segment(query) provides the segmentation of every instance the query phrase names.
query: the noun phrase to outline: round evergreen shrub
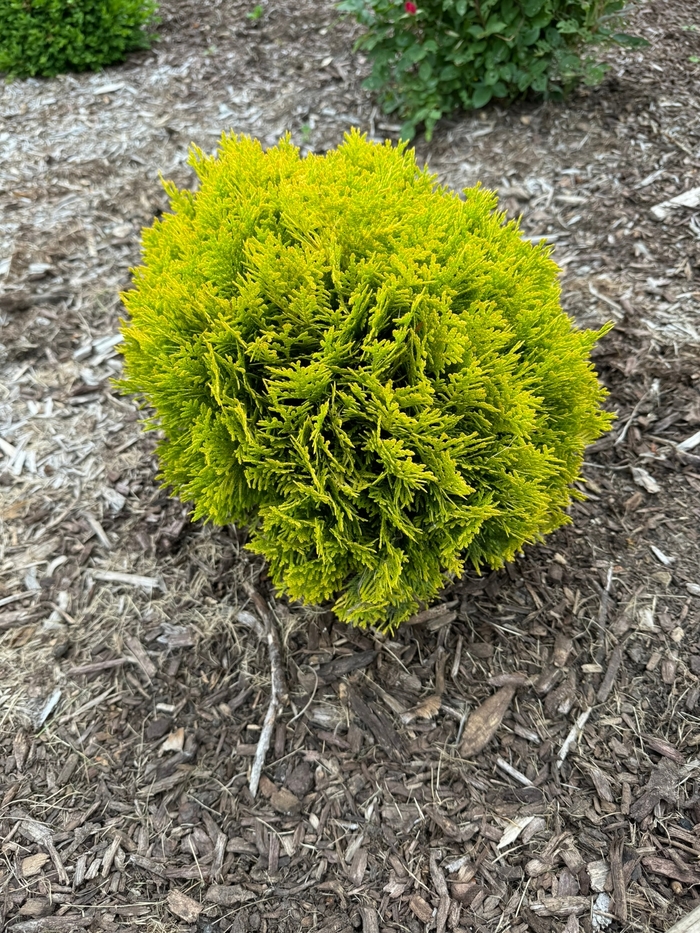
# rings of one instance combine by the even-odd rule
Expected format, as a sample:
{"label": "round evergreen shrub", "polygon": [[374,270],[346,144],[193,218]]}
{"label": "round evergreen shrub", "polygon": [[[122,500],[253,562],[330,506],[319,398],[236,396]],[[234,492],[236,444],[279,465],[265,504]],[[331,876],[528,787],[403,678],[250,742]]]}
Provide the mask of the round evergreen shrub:
{"label": "round evergreen shrub", "polygon": [[557,268],[544,245],[533,246],[496,209],[497,195],[477,187],[460,195],[439,186],[405,146],[371,144],[354,131],[336,151],[303,158],[287,138],[266,152],[250,138],[225,135],[214,157],[194,148],[190,161],[201,182],[196,194],[166,182],[172,210],[143,233],[143,265],[134,271],[134,288],[123,296],[131,319],[124,323],[125,390],[139,395],[155,410],[149,425],[160,428],[161,479],[185,500],[195,502],[194,517],[250,526],[250,549],[266,557],[275,586],[293,598],[315,603],[334,598],[337,616],[351,623],[392,629],[468,564],[498,568],[523,548],[564,523],[585,447],[607,429],[611,417],[599,408],[604,395],[588,357],[600,333],[578,330],[560,307]]}
{"label": "round evergreen shrub", "polygon": [[155,23],[157,4],[154,0],[0,0],[0,71],[14,77],[52,76],[69,71],[97,70],[123,60],[127,52],[148,47],[156,35],[148,31]]}

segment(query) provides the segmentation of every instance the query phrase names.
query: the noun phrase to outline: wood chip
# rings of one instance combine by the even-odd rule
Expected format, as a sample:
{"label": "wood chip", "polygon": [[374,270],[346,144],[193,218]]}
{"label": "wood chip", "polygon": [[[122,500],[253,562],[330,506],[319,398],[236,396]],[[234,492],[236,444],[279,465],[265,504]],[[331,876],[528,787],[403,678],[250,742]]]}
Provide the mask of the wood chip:
{"label": "wood chip", "polygon": [[402,759],[404,754],[403,743],[400,737],[392,725],[390,720],[379,710],[372,710],[354,687],[348,686],[347,695],[351,708],[361,724],[369,727],[378,743],[397,759]]}
{"label": "wood chip", "polygon": [[631,470],[635,483],[645,489],[646,492],[650,494],[656,494],[661,492],[661,487],[651,474],[643,468],[639,467],[632,467]]}
{"label": "wood chip", "polygon": [[139,665],[150,682],[156,676],[157,670],[155,665],[147,654],[143,646],[137,637],[132,635],[129,635],[124,638],[125,645],[134,656]]}
{"label": "wood chip", "polygon": [[642,732],[641,736],[648,748],[669,759],[679,764],[685,764],[685,756],[681,753],[672,745],[667,741],[657,736],[655,736]]}
{"label": "wood chip", "polygon": [[602,703],[606,701],[612,689],[623,658],[623,647],[620,643],[612,651],[608,665],[607,670],[598,690],[597,697],[598,701]]}
{"label": "wood chip", "polygon": [[257,900],[257,895],[251,891],[248,891],[239,884],[228,886],[213,884],[208,889],[205,896],[205,901],[224,907],[230,907]]}
{"label": "wood chip", "polygon": [[610,859],[612,882],[614,898],[614,913],[618,920],[624,925],[627,921],[628,914],[627,893],[627,885],[625,881],[623,867],[623,846],[621,840],[615,840],[610,847]]}
{"label": "wood chip", "polygon": [[610,782],[605,774],[599,769],[595,767],[590,767],[589,772],[592,780],[600,799],[612,803],[614,798],[612,792]]}
{"label": "wood chip", "polygon": [[320,666],[317,671],[319,680],[319,684],[328,684],[354,671],[364,669],[374,662],[377,656],[377,652],[373,650],[361,652],[355,652],[350,655],[336,659]]}
{"label": "wood chip", "polygon": [[555,642],[552,661],[555,666],[561,668],[565,666],[573,647],[573,639],[558,632],[555,634]]}
{"label": "wood chip", "polygon": [[503,759],[499,757],[496,760],[497,767],[516,781],[524,786],[532,786],[533,782],[523,774]]}
{"label": "wood chip", "polygon": [[129,586],[140,587],[148,590],[152,590],[158,588],[165,591],[165,585],[159,578],[115,571],[105,571],[93,569],[89,571],[93,578],[98,581],[115,583]]}
{"label": "wood chip", "polygon": [[654,808],[661,799],[673,804],[677,804],[679,774],[677,765],[670,760],[662,759],[658,766],[653,770],[643,793],[630,808],[630,817],[638,822],[650,815]]}
{"label": "wood chip", "polygon": [[481,752],[495,735],[512,700],[516,691],[514,686],[507,686],[502,688],[494,695],[488,699],[470,715],[464,730],[460,747],[460,754],[465,758],[469,758]]}
{"label": "wood chip", "polygon": [[183,726],[169,734],[161,745],[159,752],[161,753],[170,752],[178,752],[182,751],[184,744],[185,732]]}
{"label": "wood chip", "polygon": [[692,870],[691,868],[685,869],[679,867],[674,860],[654,856],[642,857],[642,864],[651,871],[669,878],[675,879],[687,885],[696,885],[700,884],[700,872]]}
{"label": "wood chip", "polygon": [[694,209],[700,206],[700,187],[694,187],[668,200],[661,202],[650,209],[652,216],[657,220],[663,222],[670,218],[678,211],[683,208]]}
{"label": "wood chip", "polygon": [[22,860],[21,865],[22,873],[26,879],[40,873],[45,864],[49,861],[49,856],[44,853],[38,853],[27,857]]}
{"label": "wood chip", "polygon": [[188,923],[195,923],[203,909],[203,906],[182,892],[176,889],[171,889],[168,893],[166,900],[167,905],[169,909],[175,916]]}
{"label": "wood chip", "polygon": [[137,797],[142,798],[147,798],[151,796],[171,790],[176,787],[181,783],[187,780],[193,770],[192,766],[181,765],[175,773],[155,781],[147,787],[143,787],[137,791]]}
{"label": "wood chip", "polygon": [[429,923],[433,916],[433,910],[425,900],[420,895],[414,894],[409,901],[409,907],[414,915],[423,923]]}
{"label": "wood chip", "polygon": [[426,805],[424,809],[426,813],[439,827],[445,835],[458,841],[465,841],[463,832],[458,825],[439,808],[434,805]]}
{"label": "wood chip", "polygon": [[543,897],[540,902],[530,902],[530,909],[537,914],[541,916],[568,916],[572,914],[578,915],[587,912],[590,908],[590,898],[581,896],[566,896],[562,897]]}
{"label": "wood chip", "polygon": [[560,768],[567,756],[569,752],[579,740],[582,734],[586,723],[593,709],[589,708],[580,714],[561,747],[557,757],[557,767]]}
{"label": "wood chip", "polygon": [[399,717],[404,724],[409,724],[415,719],[422,719],[429,720],[435,717],[439,711],[441,706],[441,696],[432,694],[411,708],[402,713]]}
{"label": "wood chip", "polygon": [[415,626],[435,619],[443,615],[448,611],[454,609],[459,601],[453,600],[445,603],[439,603],[416,614],[404,622],[402,626]]}
{"label": "wood chip", "polygon": [[600,893],[604,891],[610,874],[610,867],[608,862],[604,858],[587,863],[586,870],[589,876],[591,889],[596,893]]}
{"label": "wood chip", "polygon": [[533,816],[516,817],[509,826],[505,829],[497,846],[499,850],[508,846],[515,842],[526,827],[531,823],[534,818]]}
{"label": "wood chip", "polygon": [[360,914],[362,921],[362,933],[380,933],[378,913],[374,907],[368,907],[360,907]]}
{"label": "wood chip", "polygon": [[278,812],[287,815],[298,813],[301,808],[301,802],[298,797],[285,787],[278,790],[273,791],[270,797],[270,802],[273,808]]}

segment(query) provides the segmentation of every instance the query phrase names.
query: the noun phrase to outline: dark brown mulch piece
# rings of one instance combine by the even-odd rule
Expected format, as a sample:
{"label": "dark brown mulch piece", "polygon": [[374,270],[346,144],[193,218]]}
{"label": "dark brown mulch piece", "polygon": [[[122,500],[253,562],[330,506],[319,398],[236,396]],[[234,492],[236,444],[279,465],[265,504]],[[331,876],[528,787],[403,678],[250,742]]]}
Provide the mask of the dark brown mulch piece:
{"label": "dark brown mulch piece", "polygon": [[338,658],[319,666],[317,672],[320,684],[328,684],[352,672],[366,668],[374,661],[377,656],[377,652],[372,650],[361,652],[356,652],[350,655]]}

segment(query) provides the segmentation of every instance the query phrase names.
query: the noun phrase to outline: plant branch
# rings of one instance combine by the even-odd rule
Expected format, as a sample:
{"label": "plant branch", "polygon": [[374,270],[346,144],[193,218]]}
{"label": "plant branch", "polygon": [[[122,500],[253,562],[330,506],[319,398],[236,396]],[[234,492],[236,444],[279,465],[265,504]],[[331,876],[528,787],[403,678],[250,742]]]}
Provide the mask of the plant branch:
{"label": "plant branch", "polygon": [[283,655],[277,622],[273,614],[265,600],[252,584],[246,583],[244,587],[262,623],[256,625],[257,620],[248,618],[248,613],[239,613],[239,620],[251,626],[267,644],[271,670],[271,692],[269,705],[266,713],[252,766],[249,788],[252,797],[256,796],[266,756],[270,746],[273,731],[279,710],[286,705],[288,698],[288,690],[285,677]]}

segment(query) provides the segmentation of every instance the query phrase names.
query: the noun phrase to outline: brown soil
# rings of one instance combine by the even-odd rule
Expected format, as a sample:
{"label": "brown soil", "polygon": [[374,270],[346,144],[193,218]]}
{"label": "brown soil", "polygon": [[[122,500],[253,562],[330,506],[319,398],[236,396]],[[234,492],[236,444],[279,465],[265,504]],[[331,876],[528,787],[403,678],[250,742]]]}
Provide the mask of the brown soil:
{"label": "brown soil", "polygon": [[[688,207],[656,221],[650,207],[700,184],[700,17],[687,0],[655,0],[638,5],[632,27],[653,43],[646,51],[610,52],[611,72],[600,89],[582,90],[564,105],[528,103],[446,121],[416,149],[446,184],[496,186],[508,212],[522,215],[527,236],[549,236],[560,264],[565,305],[581,324],[617,323],[595,358],[618,418],[615,430],[588,452],[584,471],[588,500],[571,508],[572,524],[500,572],[453,582],[435,611],[390,639],[345,628],[328,613],[276,602],[259,563],[247,556],[237,532],[189,523],[186,509],[157,488],[152,438],[141,434],[135,409],[110,386],[119,364],[113,342],[129,266],[138,260],[138,228],[166,206],[157,173],[191,184],[185,157],[190,139],[209,150],[229,125],[273,143],[286,128],[307,151],[333,147],[352,124],[379,138],[396,134],[360,87],[367,65],[350,51],[354,27],[338,21],[330,2],[268,0],[261,20],[244,17],[253,3],[166,0],[160,45],[105,73],[7,84],[0,95],[0,267],[2,327],[0,421],[0,928],[17,933],[82,930],[223,931],[464,931],[525,933],[665,931],[700,904],[700,447],[677,446],[700,430],[700,213]],[[270,691],[268,652],[239,618],[251,580],[274,608],[282,628],[290,702],[281,716],[256,800],[246,786]],[[496,734],[480,753],[465,745],[498,690],[505,701],[489,720]]]}

